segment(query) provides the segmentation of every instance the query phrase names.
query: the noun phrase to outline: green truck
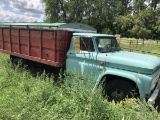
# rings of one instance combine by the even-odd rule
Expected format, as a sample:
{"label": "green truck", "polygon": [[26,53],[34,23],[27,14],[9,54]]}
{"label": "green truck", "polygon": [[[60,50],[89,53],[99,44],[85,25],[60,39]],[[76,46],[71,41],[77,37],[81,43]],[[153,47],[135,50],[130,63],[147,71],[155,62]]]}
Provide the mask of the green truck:
{"label": "green truck", "polygon": [[34,23],[0,23],[0,52],[10,54],[12,64],[16,64],[20,61],[26,62],[27,61],[33,61],[40,64],[44,64],[49,65],[56,68],[65,68],[67,72],[71,73],[74,69],[81,76],[90,76],[94,79],[92,79],[95,83],[93,90],[95,90],[99,87],[102,87],[102,93],[103,97],[108,96],[109,101],[110,100],[120,101],[127,97],[138,97],[142,100],[147,100],[149,104],[153,104],[157,98],[159,94],[160,86],[160,58],[155,56],[133,52],[123,51],[120,47],[114,35],[98,34],[94,28],[88,25],[83,24],[79,23]]}

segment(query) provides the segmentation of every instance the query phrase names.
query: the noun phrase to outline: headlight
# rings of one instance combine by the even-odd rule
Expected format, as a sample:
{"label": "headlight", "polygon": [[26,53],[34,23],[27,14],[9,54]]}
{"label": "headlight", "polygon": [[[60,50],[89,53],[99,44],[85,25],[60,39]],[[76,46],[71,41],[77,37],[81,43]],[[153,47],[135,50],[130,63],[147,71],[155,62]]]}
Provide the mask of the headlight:
{"label": "headlight", "polygon": [[156,75],[152,82],[150,89],[151,90],[153,90],[155,87],[157,83],[160,78],[160,74]]}

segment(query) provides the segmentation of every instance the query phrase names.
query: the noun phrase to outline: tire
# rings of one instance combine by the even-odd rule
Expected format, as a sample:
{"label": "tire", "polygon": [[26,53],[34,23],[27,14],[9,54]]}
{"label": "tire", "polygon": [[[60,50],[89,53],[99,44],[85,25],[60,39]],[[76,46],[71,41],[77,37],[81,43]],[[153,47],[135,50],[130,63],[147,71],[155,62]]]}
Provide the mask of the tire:
{"label": "tire", "polygon": [[115,100],[113,101],[118,102],[124,100],[126,98],[130,98],[135,97],[133,98],[137,97],[137,93],[138,93],[135,87],[131,83],[121,80],[115,79],[117,80],[109,81],[111,82],[106,82],[103,88],[102,93],[103,97],[108,97],[109,102],[110,101]]}
{"label": "tire", "polygon": [[11,62],[13,68],[19,67],[23,67],[25,63],[23,59],[13,56],[10,56]]}

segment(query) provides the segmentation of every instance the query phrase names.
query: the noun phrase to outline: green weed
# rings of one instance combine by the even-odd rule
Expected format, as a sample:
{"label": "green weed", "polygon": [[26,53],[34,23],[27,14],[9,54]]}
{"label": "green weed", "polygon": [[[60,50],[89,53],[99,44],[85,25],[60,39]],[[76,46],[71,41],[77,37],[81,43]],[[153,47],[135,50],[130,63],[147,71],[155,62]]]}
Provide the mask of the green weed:
{"label": "green weed", "polygon": [[[92,86],[93,82],[89,78],[83,79],[79,78],[78,75],[69,76],[63,75],[64,76],[59,76],[58,80],[55,82],[52,76],[49,77],[44,71],[42,74],[38,73],[33,76],[28,70],[22,69],[12,69],[10,64],[8,60],[8,56],[0,53],[0,114],[0,120],[149,120],[147,119],[154,120],[159,120],[160,116],[156,109],[152,106],[150,107],[144,102],[138,101],[140,100],[129,99],[124,102],[117,104],[114,102],[109,102],[105,99],[101,97],[101,90],[99,89],[93,92],[92,89],[88,89],[87,90],[88,86]],[[72,84],[70,81],[68,80],[72,80]],[[57,82],[58,81],[62,82]]]}

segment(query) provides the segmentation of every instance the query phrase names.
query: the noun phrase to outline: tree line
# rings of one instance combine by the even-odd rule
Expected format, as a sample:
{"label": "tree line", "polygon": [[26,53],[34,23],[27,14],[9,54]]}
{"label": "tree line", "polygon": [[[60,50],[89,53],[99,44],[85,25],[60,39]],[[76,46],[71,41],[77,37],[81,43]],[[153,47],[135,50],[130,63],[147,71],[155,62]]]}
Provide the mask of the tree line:
{"label": "tree line", "polygon": [[46,4],[45,13],[47,17],[48,18],[44,21],[47,22],[65,22],[69,23],[74,22],[78,22],[90,25],[96,28],[98,32],[110,34],[119,34],[123,37],[130,37],[146,39],[160,39],[160,0],[44,0],[42,1]]}

